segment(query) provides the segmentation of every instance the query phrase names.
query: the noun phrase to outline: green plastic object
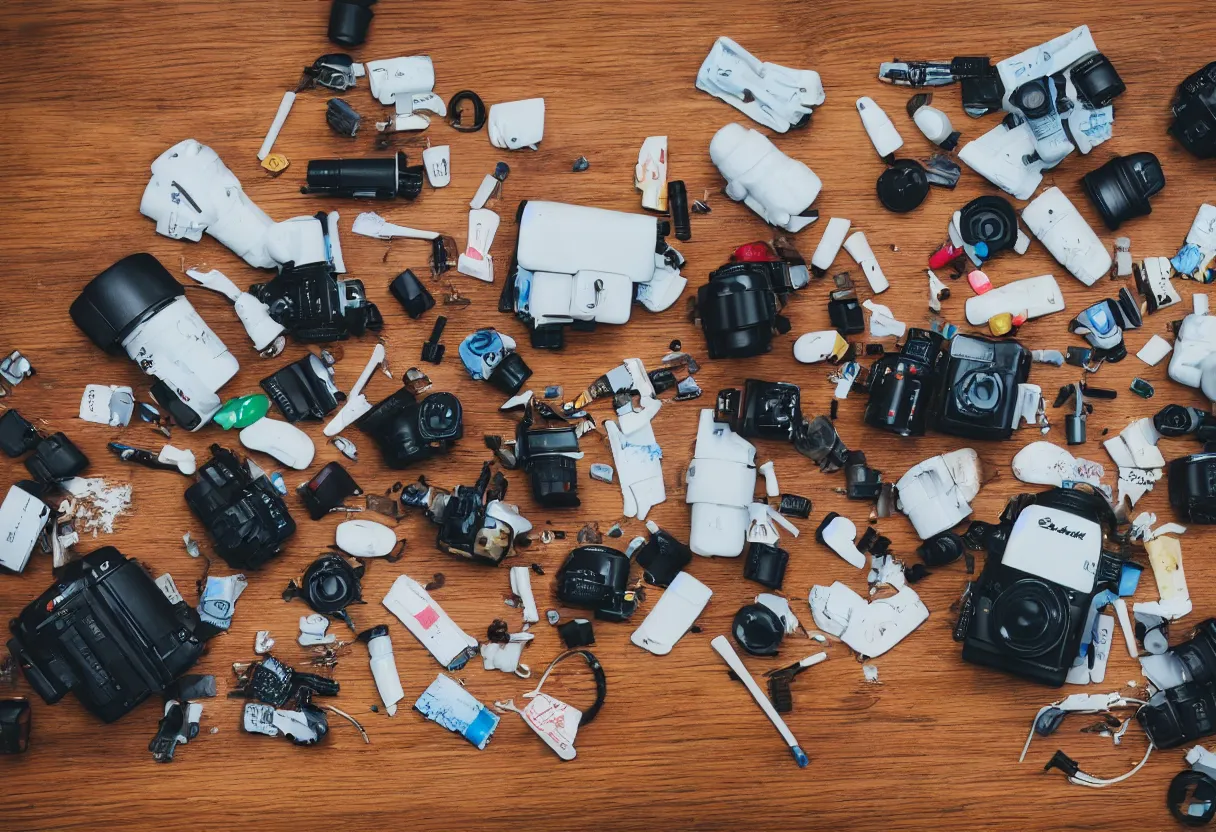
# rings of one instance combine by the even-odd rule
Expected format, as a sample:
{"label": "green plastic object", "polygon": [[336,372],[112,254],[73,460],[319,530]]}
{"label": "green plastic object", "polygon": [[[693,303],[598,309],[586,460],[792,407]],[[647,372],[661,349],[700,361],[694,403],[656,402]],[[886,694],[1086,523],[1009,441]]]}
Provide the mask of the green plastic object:
{"label": "green plastic object", "polygon": [[1145,399],[1151,398],[1155,392],[1154,388],[1149,382],[1136,376],[1131,383],[1130,388],[1131,392]]}
{"label": "green plastic object", "polygon": [[225,403],[213,418],[214,422],[222,428],[226,430],[234,428],[245,428],[266,416],[270,407],[269,398],[263,394],[253,394],[246,396],[232,399]]}

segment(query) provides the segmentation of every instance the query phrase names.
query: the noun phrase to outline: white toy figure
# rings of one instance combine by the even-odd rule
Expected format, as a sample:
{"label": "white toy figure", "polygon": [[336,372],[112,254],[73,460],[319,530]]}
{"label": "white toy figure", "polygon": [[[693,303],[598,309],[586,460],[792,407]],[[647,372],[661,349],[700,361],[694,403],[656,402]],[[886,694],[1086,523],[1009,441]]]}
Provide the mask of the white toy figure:
{"label": "white toy figure", "polygon": [[809,210],[822,187],[819,177],[806,165],[785,155],[766,137],[755,130],[734,123],[723,126],[710,142],[710,157],[728,183],[724,192],[733,200],[743,202],[767,222],[791,232],[800,231],[818,218],[818,213]]}

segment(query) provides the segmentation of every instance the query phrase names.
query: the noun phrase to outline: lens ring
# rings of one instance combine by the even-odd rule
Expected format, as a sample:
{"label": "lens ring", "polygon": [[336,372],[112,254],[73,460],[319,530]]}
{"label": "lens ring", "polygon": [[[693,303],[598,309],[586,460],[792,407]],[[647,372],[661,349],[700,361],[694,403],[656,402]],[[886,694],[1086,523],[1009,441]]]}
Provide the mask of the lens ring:
{"label": "lens ring", "polygon": [[1011,653],[1026,656],[1038,656],[1053,650],[1064,640],[1070,621],[1066,601],[1060,589],[1040,579],[1024,579],[1016,582],[997,597],[993,603],[991,613],[994,631],[1002,646]]}

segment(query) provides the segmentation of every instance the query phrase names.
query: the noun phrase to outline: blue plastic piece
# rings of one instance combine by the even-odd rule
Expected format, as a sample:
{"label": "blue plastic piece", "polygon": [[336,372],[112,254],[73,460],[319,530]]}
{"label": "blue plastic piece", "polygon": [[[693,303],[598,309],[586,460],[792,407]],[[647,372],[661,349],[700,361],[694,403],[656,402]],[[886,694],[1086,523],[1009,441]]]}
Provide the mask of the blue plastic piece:
{"label": "blue plastic piece", "polygon": [[792,755],[800,768],[804,768],[808,766],[810,761],[809,758],[799,746],[795,745],[790,747]]}
{"label": "blue plastic piece", "polygon": [[987,259],[989,255],[989,248],[986,242],[980,241],[974,245],[975,254],[982,259]]}
{"label": "blue plastic piece", "polygon": [[1121,597],[1130,597],[1136,592],[1143,571],[1143,567],[1131,562],[1122,564],[1118,588],[1118,595]]}
{"label": "blue plastic piece", "polygon": [[488,378],[492,370],[500,363],[508,348],[501,335],[491,328],[476,330],[465,338],[459,346],[459,355],[466,370],[474,381]]}

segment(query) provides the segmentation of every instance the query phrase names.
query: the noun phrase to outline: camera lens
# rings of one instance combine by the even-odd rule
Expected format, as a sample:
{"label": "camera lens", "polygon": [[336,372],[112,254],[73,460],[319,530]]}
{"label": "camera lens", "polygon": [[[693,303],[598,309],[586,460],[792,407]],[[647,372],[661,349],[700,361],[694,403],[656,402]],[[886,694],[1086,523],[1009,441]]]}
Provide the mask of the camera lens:
{"label": "camera lens", "polygon": [[1013,103],[1022,110],[1026,117],[1032,119],[1042,118],[1050,114],[1052,110],[1050,94],[1046,79],[1040,78],[1026,83],[1016,89],[1011,96]]}
{"label": "camera lens", "polygon": [[1081,181],[1084,189],[1105,223],[1110,230],[1116,230],[1124,221],[1151,213],[1150,198],[1162,190],[1165,185],[1165,178],[1159,161],[1153,153],[1142,152],[1126,156],[1113,158],[1105,164],[1084,176]]}
{"label": "camera lens", "polygon": [[902,213],[910,212],[922,204],[929,192],[929,183],[925,169],[918,161],[907,159],[900,159],[885,170],[880,176],[877,182],[877,194],[882,205],[891,212]]}
{"label": "camera lens", "polygon": [[778,323],[776,298],[763,264],[742,262],[724,266],[711,274],[709,282],[698,289],[697,306],[707,343],[707,351],[710,359],[751,357],[767,353],[771,348],[771,340]]}
{"label": "camera lens", "polygon": [[997,597],[992,608],[993,624],[1005,648],[1016,654],[1030,656],[1041,655],[1058,646],[1066,634],[1068,619],[1066,603],[1058,589],[1040,580],[1026,579],[1017,582]]}
{"label": "camera lens", "polygon": [[419,423],[424,438],[429,441],[458,438],[461,432],[462,409],[458,399],[450,393],[437,393],[425,397],[419,408]]}
{"label": "camera lens", "polygon": [[990,256],[1000,251],[1012,248],[1017,241],[1017,215],[1012,205],[1005,198],[990,195],[977,198],[964,206],[960,213],[960,231],[964,242],[973,245],[983,241],[988,247]]}
{"label": "camera lens", "polygon": [[1126,90],[1126,86],[1109,60],[1102,53],[1097,53],[1075,65],[1071,73],[1071,78],[1081,98],[1095,109],[1104,107],[1112,103],[1114,99]]}
{"label": "camera lens", "polygon": [[988,413],[993,411],[1000,405],[1003,388],[1003,384],[1000,377],[990,372],[983,371],[970,374],[963,379],[958,388],[960,410],[975,413]]}

